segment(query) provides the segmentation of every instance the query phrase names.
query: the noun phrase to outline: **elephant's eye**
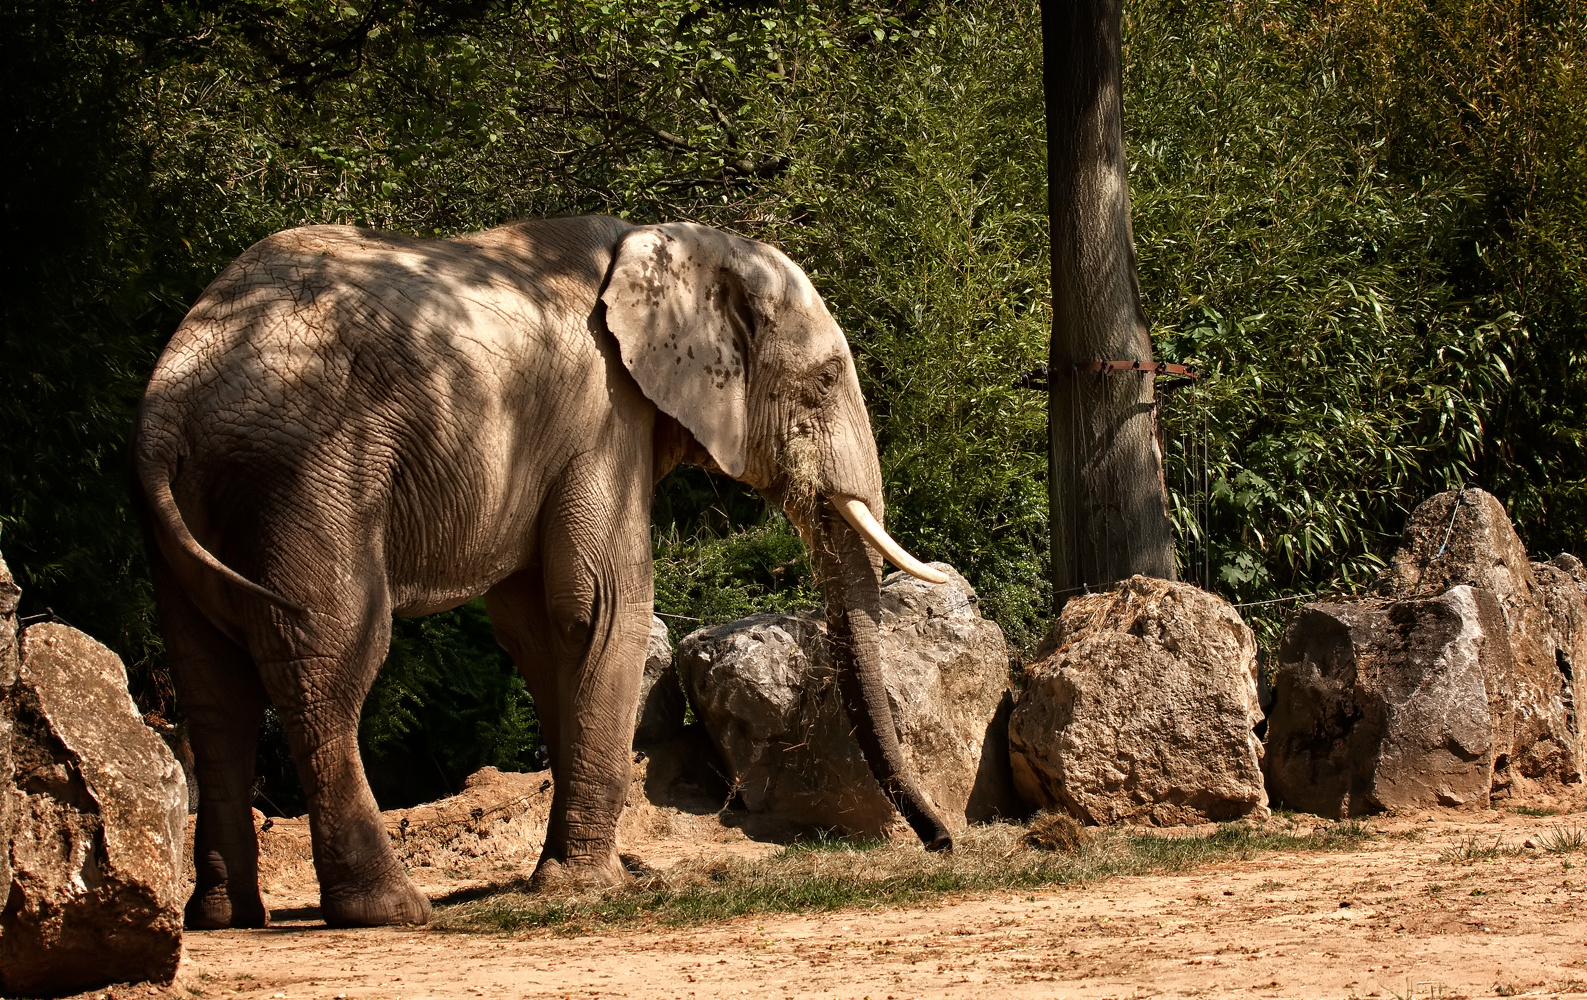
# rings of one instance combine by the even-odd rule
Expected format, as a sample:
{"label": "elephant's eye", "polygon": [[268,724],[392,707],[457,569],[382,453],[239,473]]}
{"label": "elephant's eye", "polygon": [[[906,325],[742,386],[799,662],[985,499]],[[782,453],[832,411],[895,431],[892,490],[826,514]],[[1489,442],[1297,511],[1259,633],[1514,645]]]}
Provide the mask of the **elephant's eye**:
{"label": "elephant's eye", "polygon": [[844,358],[840,355],[834,355],[810,372],[804,381],[803,390],[803,402],[811,407],[821,405],[832,390],[840,381],[844,372]]}

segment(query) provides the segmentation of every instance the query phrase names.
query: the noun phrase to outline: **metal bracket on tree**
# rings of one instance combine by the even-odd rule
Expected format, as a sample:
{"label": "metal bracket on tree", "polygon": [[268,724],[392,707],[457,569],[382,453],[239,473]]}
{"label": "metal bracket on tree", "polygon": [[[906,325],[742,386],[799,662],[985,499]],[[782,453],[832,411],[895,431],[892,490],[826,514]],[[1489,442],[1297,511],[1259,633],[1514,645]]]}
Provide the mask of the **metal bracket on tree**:
{"label": "metal bracket on tree", "polygon": [[[1066,366],[1071,375],[1081,372],[1095,372],[1104,376],[1117,372],[1133,372],[1141,374],[1152,374],[1174,381],[1159,381],[1159,387],[1164,391],[1180,388],[1200,378],[1202,373],[1195,367],[1174,363],[1147,361],[1111,360],[1105,361],[1073,362]],[[1043,365],[1025,374],[1017,384],[1021,387],[1045,391],[1049,386],[1049,366]]]}

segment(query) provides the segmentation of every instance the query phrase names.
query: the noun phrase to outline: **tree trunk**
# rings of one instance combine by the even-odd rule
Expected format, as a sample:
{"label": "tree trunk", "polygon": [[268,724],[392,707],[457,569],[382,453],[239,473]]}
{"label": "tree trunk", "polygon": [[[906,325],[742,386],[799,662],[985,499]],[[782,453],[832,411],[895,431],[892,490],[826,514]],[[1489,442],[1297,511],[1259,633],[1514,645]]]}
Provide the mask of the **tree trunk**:
{"label": "tree trunk", "polygon": [[1051,238],[1053,326],[1049,363],[1049,488],[1054,614],[1076,591],[1104,586],[1138,573],[1175,580],[1175,554],[1155,425],[1153,375],[1133,372],[1104,373],[1074,370],[1077,362],[1152,361],[1148,327],[1139,298],[1122,131],[1122,62],[1119,0],[1042,0]]}

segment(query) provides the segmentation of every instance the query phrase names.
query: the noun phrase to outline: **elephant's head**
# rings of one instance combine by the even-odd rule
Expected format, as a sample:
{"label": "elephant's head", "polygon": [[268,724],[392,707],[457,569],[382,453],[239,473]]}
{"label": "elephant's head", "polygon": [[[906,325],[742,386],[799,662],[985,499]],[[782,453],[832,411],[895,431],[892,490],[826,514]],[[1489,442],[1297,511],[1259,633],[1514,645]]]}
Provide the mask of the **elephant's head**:
{"label": "elephant's head", "polygon": [[881,466],[847,340],[803,271],[777,249],[702,226],[677,223],[632,230],[622,241],[602,300],[624,362],[646,396],[691,433],[719,468],[781,504],[812,549],[826,602],[830,633],[847,662],[840,672],[846,701],[869,767],[896,806],[930,849],[951,848],[950,834],[904,758],[882,678],[878,625],[880,557],[920,577],[940,584],[946,577],[909,556],[882,528]]}

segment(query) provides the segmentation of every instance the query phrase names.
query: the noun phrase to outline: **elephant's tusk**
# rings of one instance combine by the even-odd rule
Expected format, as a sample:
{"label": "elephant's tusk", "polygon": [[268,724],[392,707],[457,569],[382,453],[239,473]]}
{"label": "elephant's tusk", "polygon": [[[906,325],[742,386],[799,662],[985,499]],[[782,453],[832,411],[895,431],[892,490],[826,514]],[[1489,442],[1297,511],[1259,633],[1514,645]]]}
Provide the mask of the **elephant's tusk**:
{"label": "elephant's tusk", "polygon": [[915,577],[933,584],[944,584],[949,582],[948,576],[922,563],[901,547],[882,527],[864,502],[854,497],[834,497],[833,501],[841,515],[867,542],[897,567]]}

